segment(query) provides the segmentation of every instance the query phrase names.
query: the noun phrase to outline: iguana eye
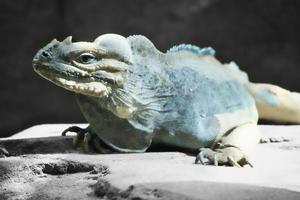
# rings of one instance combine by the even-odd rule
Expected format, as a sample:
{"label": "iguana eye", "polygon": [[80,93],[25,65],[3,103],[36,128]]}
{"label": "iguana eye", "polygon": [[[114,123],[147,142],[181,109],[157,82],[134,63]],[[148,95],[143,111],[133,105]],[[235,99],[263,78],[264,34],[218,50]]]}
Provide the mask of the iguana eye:
{"label": "iguana eye", "polygon": [[89,53],[82,53],[77,59],[77,61],[83,64],[89,64],[96,60],[96,58],[93,54]]}

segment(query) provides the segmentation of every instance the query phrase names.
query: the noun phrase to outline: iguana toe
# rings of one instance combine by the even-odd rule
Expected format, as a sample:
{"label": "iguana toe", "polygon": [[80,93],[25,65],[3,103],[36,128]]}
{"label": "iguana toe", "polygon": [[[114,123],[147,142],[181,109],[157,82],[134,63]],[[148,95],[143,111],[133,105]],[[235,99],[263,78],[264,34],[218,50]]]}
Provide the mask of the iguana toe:
{"label": "iguana toe", "polygon": [[84,138],[82,144],[82,148],[85,153],[88,153],[90,149],[90,142],[92,141],[92,137],[91,133],[87,132],[85,133],[84,134]]}
{"label": "iguana toe", "polygon": [[0,159],[1,157],[5,157],[9,156],[9,153],[6,148],[0,146]]}

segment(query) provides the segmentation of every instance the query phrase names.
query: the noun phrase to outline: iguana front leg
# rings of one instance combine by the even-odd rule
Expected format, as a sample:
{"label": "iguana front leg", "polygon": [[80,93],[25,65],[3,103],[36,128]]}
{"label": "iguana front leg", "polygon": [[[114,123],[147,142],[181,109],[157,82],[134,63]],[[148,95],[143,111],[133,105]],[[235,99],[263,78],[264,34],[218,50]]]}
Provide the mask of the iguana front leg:
{"label": "iguana front leg", "polygon": [[66,129],[62,132],[62,136],[66,136],[67,132],[73,132],[77,134],[74,139],[73,142],[74,147],[76,147],[81,146],[84,153],[89,153],[92,147],[97,153],[110,153],[114,152],[114,151],[101,141],[94,132],[90,126],[84,129],[77,126],[72,126]]}
{"label": "iguana front leg", "polygon": [[196,158],[195,163],[201,162],[203,164],[213,164],[217,166],[219,164],[223,165],[227,165],[239,167],[249,164],[252,168],[254,166],[249,159],[249,157],[253,152],[254,147],[259,143],[260,139],[260,134],[256,124],[246,124],[238,127],[233,130],[228,134],[224,135],[215,147],[209,148],[201,148],[199,153]]}

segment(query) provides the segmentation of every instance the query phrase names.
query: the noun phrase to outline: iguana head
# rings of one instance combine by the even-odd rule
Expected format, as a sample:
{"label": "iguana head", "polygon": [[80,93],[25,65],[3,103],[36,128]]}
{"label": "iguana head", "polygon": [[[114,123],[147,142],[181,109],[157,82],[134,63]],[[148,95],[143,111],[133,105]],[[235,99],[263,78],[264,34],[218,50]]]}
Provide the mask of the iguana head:
{"label": "iguana head", "polygon": [[127,39],[122,36],[114,34],[107,34],[99,36],[94,42],[78,42],[72,43],[72,36],[67,37],[64,41],[60,42],[55,39],[37,52],[33,59],[33,67],[35,71],[43,77],[59,86],[71,91],[85,95],[101,97],[104,96],[108,96],[114,87],[120,87],[123,83],[124,76],[132,60],[132,55],[130,46],[128,43]]}

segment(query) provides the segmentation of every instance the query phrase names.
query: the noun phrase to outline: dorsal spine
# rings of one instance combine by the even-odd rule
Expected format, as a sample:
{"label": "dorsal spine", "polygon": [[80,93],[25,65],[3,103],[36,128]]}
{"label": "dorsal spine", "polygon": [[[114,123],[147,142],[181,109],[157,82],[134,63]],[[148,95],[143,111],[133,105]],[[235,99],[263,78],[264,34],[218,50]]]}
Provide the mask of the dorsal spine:
{"label": "dorsal spine", "polygon": [[200,48],[200,47],[194,45],[188,44],[182,44],[174,46],[167,51],[167,53],[170,53],[182,51],[189,51],[198,55],[203,56],[214,56],[215,54],[215,50],[211,47]]}

